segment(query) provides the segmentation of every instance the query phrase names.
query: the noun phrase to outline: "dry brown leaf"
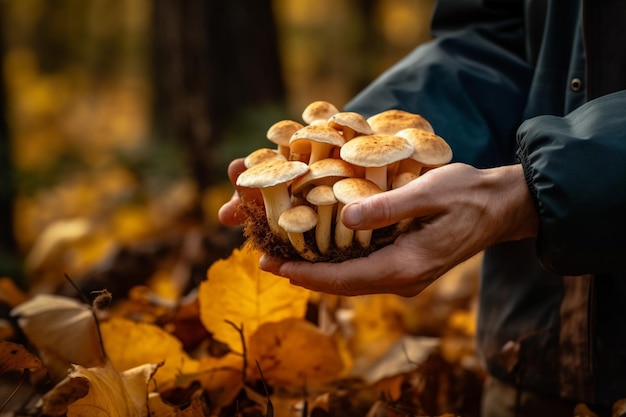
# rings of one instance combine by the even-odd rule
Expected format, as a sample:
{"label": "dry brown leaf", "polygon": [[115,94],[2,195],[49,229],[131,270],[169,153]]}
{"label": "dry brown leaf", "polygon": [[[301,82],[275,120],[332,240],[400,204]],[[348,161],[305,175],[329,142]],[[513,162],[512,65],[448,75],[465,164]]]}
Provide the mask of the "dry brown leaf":
{"label": "dry brown leaf", "polygon": [[15,307],[28,299],[26,295],[20,288],[19,289],[13,280],[9,278],[0,278],[0,301],[11,307]]}
{"label": "dry brown leaf", "polygon": [[18,323],[30,342],[37,348],[39,355],[46,367],[50,369],[54,376],[60,379],[64,377],[69,366],[75,364],[87,367],[101,366],[104,362],[104,355],[101,348],[96,322],[90,307],[71,298],[53,295],[41,294],[19,305],[11,311],[11,315],[18,318]]}
{"label": "dry brown leaf", "polygon": [[31,353],[22,345],[7,341],[0,341],[0,374],[11,371],[21,371],[27,369],[38,369],[42,368],[42,363],[35,355]]}
{"label": "dry brown leaf", "polygon": [[152,363],[164,363],[155,376],[155,380],[159,389],[164,389],[174,384],[174,380],[179,373],[196,371],[198,365],[183,349],[180,341],[156,325],[132,321],[124,318],[113,318],[101,323],[101,331],[107,357],[117,371],[123,371],[138,366],[147,362]]}
{"label": "dry brown leaf", "polygon": [[[255,370],[257,360],[264,376],[270,383],[300,386],[304,383],[325,382],[337,377],[343,370],[343,365],[340,353],[333,339],[323,333],[313,324],[302,319],[292,318],[278,322],[262,324],[251,336],[249,342],[248,354],[251,371]],[[261,377],[256,370],[252,374]]]}
{"label": "dry brown leaf", "polygon": [[[63,408],[67,409],[67,417],[99,416],[114,417],[148,417],[148,383],[161,364],[145,364],[119,374],[108,361],[103,367],[85,368],[79,365],[73,366],[65,380],[60,383],[43,398],[43,413],[49,415],[60,415],[65,412]],[[88,388],[88,392],[83,396],[85,384]],[[50,400],[54,398],[58,399],[52,404]]]}
{"label": "dry brown leaf", "polygon": [[189,404],[184,407],[175,407],[164,402],[159,393],[150,393],[148,401],[148,404],[150,412],[150,417],[205,417],[202,397],[201,396],[201,390],[196,393],[192,397]]}
{"label": "dry brown leaf", "polygon": [[295,317],[302,318],[305,313],[310,292],[305,289],[290,285],[289,280],[261,270],[258,265],[260,253],[247,247],[234,251],[228,259],[216,261],[208,270],[208,279],[202,282],[199,288],[200,318],[205,326],[215,338],[227,344],[234,350],[241,350],[240,334],[225,321],[227,320],[238,326],[243,325],[244,335],[249,336],[263,323]]}

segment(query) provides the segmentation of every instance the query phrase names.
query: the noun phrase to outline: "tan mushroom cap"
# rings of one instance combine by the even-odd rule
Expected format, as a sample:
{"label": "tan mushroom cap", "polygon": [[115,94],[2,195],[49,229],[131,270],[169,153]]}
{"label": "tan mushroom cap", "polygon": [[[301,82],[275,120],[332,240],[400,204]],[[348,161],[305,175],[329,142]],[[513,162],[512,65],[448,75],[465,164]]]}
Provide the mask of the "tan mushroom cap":
{"label": "tan mushroom cap", "polygon": [[331,103],[326,101],[321,100],[319,101],[314,101],[305,107],[302,114],[302,118],[305,123],[309,124],[313,123],[318,120],[322,120],[326,121],[335,114],[339,112],[336,106]]}
{"label": "tan mushroom cap", "polygon": [[279,225],[288,233],[303,233],[312,229],[316,226],[318,217],[314,209],[306,205],[300,205],[292,207],[281,214],[278,221]]}
{"label": "tan mushroom cap", "polygon": [[285,211],[291,207],[291,198],[289,194],[288,185],[296,178],[306,173],[309,168],[307,164],[297,161],[289,161],[277,159],[269,159],[249,168],[240,174],[236,181],[237,186],[259,189],[262,195],[265,207],[266,218],[271,231],[282,239],[287,241],[287,236],[283,229],[278,225],[278,218]]}
{"label": "tan mushroom cap", "polygon": [[344,160],[332,158],[325,158],[309,164],[309,172],[293,181],[292,188],[292,194],[297,195],[303,194],[307,189],[318,185],[331,185],[341,179],[349,177],[355,177],[355,170],[353,166]]}
{"label": "tan mushroom cap", "polygon": [[345,142],[344,138],[334,129],[326,125],[307,125],[295,132],[290,139],[290,148],[293,153],[300,154],[310,153],[309,164],[328,157],[333,147],[341,147]]}
{"label": "tan mushroom cap", "polygon": [[306,199],[309,203],[315,206],[322,206],[331,205],[337,203],[338,201],[333,191],[332,186],[328,185],[320,185],[315,187],[307,194]]}
{"label": "tan mushroom cap", "polygon": [[392,163],[408,157],[413,153],[413,147],[406,139],[393,135],[363,135],[355,138],[345,144],[340,151],[340,155],[343,160],[355,165],[365,167],[379,167],[388,165]]}
{"label": "tan mushroom cap", "polygon": [[242,172],[236,180],[236,184],[243,187],[260,189],[286,183],[293,180],[298,177],[307,173],[309,169],[308,165],[302,162],[296,161],[290,161],[279,159],[268,159]]}
{"label": "tan mushroom cap", "polygon": [[311,261],[315,261],[318,256],[312,249],[307,246],[304,233],[312,229],[316,226],[318,219],[317,213],[311,207],[304,205],[301,205],[292,207],[281,214],[278,221],[279,225],[287,234],[289,240],[295,250],[305,259]]}
{"label": "tan mushroom cap", "polygon": [[360,199],[374,195],[383,191],[375,184],[368,180],[360,178],[346,178],[336,182],[333,186],[333,192],[338,201],[344,204],[350,203]]}
{"label": "tan mushroom cap", "polygon": [[395,109],[390,109],[377,114],[373,115],[366,119],[375,134],[394,134],[399,131],[406,128],[416,128],[435,133],[434,130],[429,122],[424,118],[421,115]]}
{"label": "tan mushroom cap", "polygon": [[246,168],[250,168],[268,159],[275,159],[286,160],[286,158],[278,151],[274,149],[264,148],[260,148],[250,153],[244,160],[244,164]]}
{"label": "tan mushroom cap", "polygon": [[364,136],[359,136],[347,142],[340,150],[340,155],[342,159],[356,166],[365,167],[365,178],[373,182],[383,190],[387,190],[387,167],[394,163],[407,158],[413,153],[413,147],[406,139],[392,135],[366,135]]}
{"label": "tan mushroom cap", "polygon": [[328,119],[328,125],[335,129],[343,132],[343,136],[346,141],[349,140],[358,135],[371,135],[373,132],[371,127],[363,115],[355,112],[340,112]]}
{"label": "tan mushroom cap", "polygon": [[448,143],[442,138],[434,133],[414,128],[407,128],[396,133],[396,135],[405,138],[413,145],[414,151],[410,157],[412,159],[427,167],[436,167],[444,165],[450,162],[453,156],[452,151]]}
{"label": "tan mushroom cap", "polygon": [[294,132],[303,127],[303,125],[293,120],[282,120],[273,124],[268,130],[266,134],[267,139],[276,144],[279,151],[281,153],[287,158],[289,157],[289,141]]}

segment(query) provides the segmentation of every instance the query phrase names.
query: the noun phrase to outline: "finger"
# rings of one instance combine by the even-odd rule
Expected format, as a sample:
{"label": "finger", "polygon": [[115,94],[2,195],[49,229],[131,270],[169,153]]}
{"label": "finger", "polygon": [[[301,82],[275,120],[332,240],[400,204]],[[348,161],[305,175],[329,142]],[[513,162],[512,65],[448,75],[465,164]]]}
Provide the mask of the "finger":
{"label": "finger", "polygon": [[372,254],[366,258],[358,258],[339,263],[313,263],[302,261],[265,260],[261,267],[277,275],[289,278],[293,284],[317,291],[341,295],[359,295],[385,292],[389,293],[404,294],[409,286],[414,286],[413,282],[403,281],[401,271],[397,271],[388,265],[398,265],[397,262],[388,262],[391,258],[382,250]]}
{"label": "finger", "polygon": [[232,196],[230,200],[221,207],[218,212],[218,220],[223,224],[227,226],[236,226],[241,224],[245,221],[245,217],[238,209],[239,205],[241,201],[237,192],[235,192]]}
{"label": "finger", "polygon": [[424,188],[420,182],[421,178],[419,178],[401,188],[384,192],[346,205],[342,212],[342,220],[347,227],[358,230],[379,229],[396,223],[404,219],[432,214],[432,206],[425,198]]}

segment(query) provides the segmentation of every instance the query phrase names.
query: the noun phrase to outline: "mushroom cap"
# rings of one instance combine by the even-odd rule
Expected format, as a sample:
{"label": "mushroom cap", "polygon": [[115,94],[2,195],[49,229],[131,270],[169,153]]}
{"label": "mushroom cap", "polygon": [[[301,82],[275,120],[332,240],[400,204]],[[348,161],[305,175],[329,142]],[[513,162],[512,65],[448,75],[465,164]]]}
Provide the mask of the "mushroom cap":
{"label": "mushroom cap", "polygon": [[285,147],[289,146],[289,140],[295,131],[302,128],[304,126],[296,121],[290,120],[282,120],[273,124],[268,130],[266,135],[267,139],[276,144]]}
{"label": "mushroom cap", "polygon": [[317,120],[323,119],[325,121],[335,114],[340,111],[331,103],[326,101],[313,101],[303,109],[302,118],[305,123],[310,124]]}
{"label": "mushroom cap", "polygon": [[401,187],[418,178],[420,176],[412,172],[406,171],[407,172],[402,172],[395,176],[393,180],[391,185],[392,189],[396,189]]}
{"label": "mushroom cap", "polygon": [[246,168],[250,168],[255,165],[268,159],[279,159],[286,160],[286,158],[280,153],[274,149],[264,148],[260,148],[250,153],[244,160],[244,164]]}
{"label": "mushroom cap", "polygon": [[388,165],[400,160],[408,158],[413,152],[413,147],[406,139],[392,135],[387,135],[378,134],[370,135],[358,136],[347,142],[340,148],[340,155],[342,159],[354,165],[364,167],[380,167]]}
{"label": "mushroom cap", "polygon": [[400,131],[395,135],[405,138],[413,145],[414,150],[410,158],[428,167],[435,167],[447,164],[452,160],[452,151],[448,143],[442,138],[434,133],[414,128],[408,128]]}
{"label": "mushroom cap", "polygon": [[310,147],[311,142],[317,142],[339,147],[343,145],[345,141],[342,136],[334,129],[326,125],[317,124],[313,125],[307,125],[293,133],[288,144],[292,150],[297,153],[305,153]]}
{"label": "mushroom cap", "polygon": [[242,172],[237,178],[236,183],[239,186],[251,188],[266,188],[288,182],[308,172],[309,168],[307,164],[299,161],[290,161],[278,159],[268,159]]}
{"label": "mushroom cap", "polygon": [[318,185],[331,185],[338,180],[348,177],[355,177],[355,168],[347,162],[340,159],[330,158],[326,158],[314,162],[309,165],[309,171],[304,175],[296,179],[292,185],[292,194],[296,195],[302,193],[306,188]]}
{"label": "mushroom cap", "polygon": [[304,233],[314,228],[317,223],[317,215],[314,209],[306,205],[300,205],[292,207],[281,214],[278,220],[278,224],[288,233]]}
{"label": "mushroom cap", "polygon": [[354,112],[339,112],[334,115],[328,119],[328,125],[338,130],[343,130],[344,126],[346,126],[361,134],[365,135],[369,135],[373,133],[371,127],[367,121],[365,117],[358,113]]}
{"label": "mushroom cap", "polygon": [[377,114],[373,115],[366,119],[375,134],[394,134],[399,131],[406,128],[416,128],[432,132],[434,132],[434,130],[428,121],[420,115],[396,109],[390,109]]}
{"label": "mushroom cap", "polygon": [[310,204],[317,206],[322,206],[335,204],[338,200],[334,194],[332,186],[326,185],[319,185],[310,190],[307,194],[306,199]]}
{"label": "mushroom cap", "polygon": [[368,180],[360,178],[346,178],[336,182],[333,186],[333,191],[337,200],[344,204],[347,204],[353,201],[383,192],[376,184]]}

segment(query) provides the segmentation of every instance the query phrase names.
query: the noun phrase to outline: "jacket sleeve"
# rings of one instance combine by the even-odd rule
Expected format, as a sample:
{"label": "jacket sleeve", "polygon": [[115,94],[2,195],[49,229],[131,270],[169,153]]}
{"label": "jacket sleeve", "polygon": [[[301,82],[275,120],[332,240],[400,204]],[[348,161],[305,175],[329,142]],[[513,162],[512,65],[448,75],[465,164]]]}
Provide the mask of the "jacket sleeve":
{"label": "jacket sleeve", "polygon": [[518,156],[523,166],[528,185],[535,199],[540,219],[540,229],[537,245],[538,254],[546,267],[558,273],[566,275],[580,275],[588,273],[599,273],[626,269],[626,89],[590,101],[564,117],[550,116],[539,116],[525,121],[518,130]]}
{"label": "jacket sleeve", "polygon": [[[417,47],[414,51],[383,74],[345,106],[345,110],[360,112],[367,116],[392,108],[400,109],[423,115],[432,124],[436,132],[450,144],[455,160],[483,168],[515,162],[515,132],[520,123],[530,81],[531,69],[524,59],[524,40],[522,8],[509,6],[520,2],[505,0],[486,2],[478,0],[447,1],[439,0],[433,21],[434,40]],[[506,5],[501,7],[486,6],[482,3]]]}

